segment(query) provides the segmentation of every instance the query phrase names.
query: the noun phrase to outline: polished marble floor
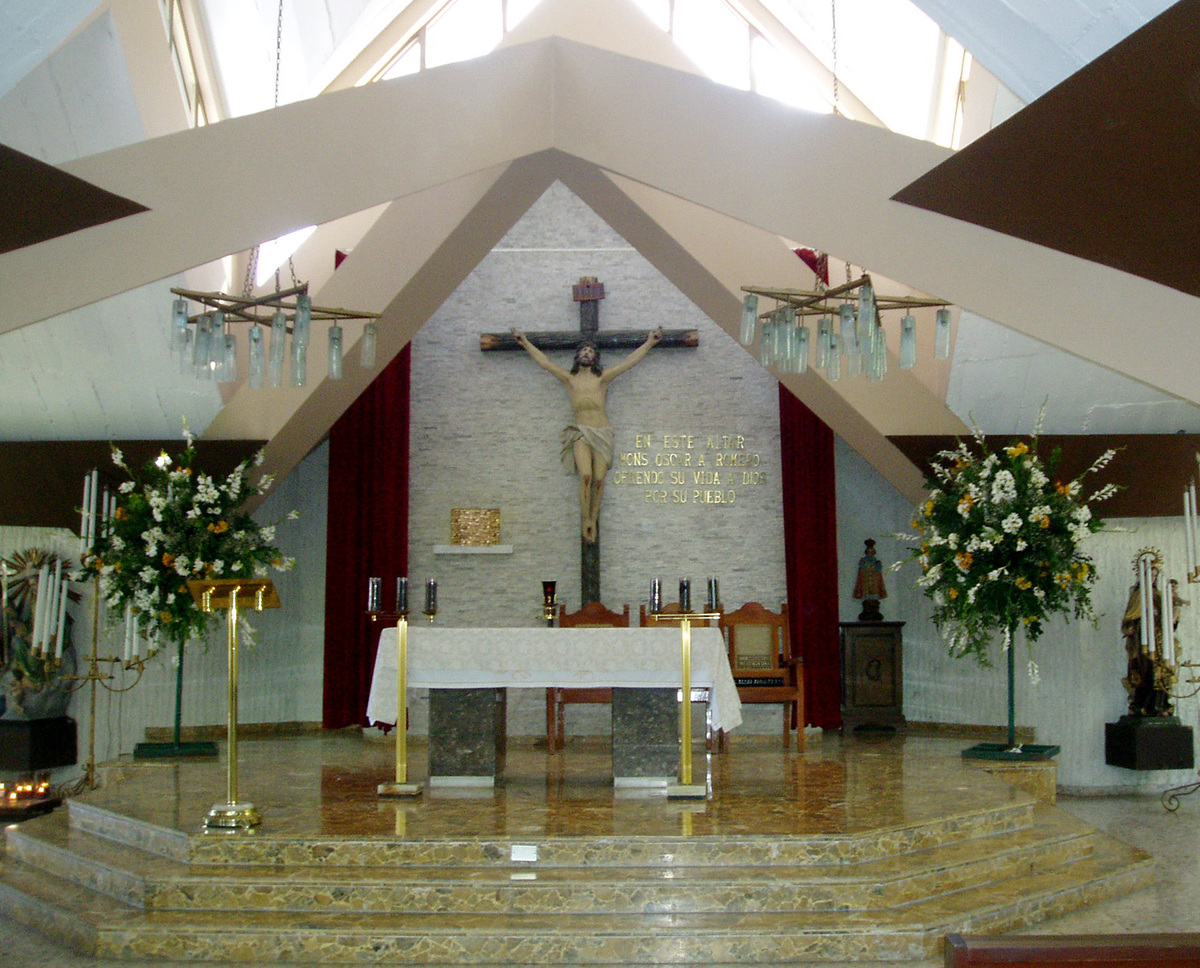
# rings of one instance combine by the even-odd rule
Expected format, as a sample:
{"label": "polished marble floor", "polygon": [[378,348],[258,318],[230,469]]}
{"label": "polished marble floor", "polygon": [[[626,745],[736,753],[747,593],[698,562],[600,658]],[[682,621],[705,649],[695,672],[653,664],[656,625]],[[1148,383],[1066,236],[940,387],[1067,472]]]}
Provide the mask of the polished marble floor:
{"label": "polished marble floor", "polygon": [[[515,742],[509,750],[504,782],[493,791],[428,791],[417,800],[382,800],[375,786],[394,777],[392,744],[340,733],[299,738],[241,742],[240,797],[253,800],[263,814],[262,838],[304,835],[393,837],[402,829],[405,837],[627,835],[750,836],[780,834],[836,834],[923,822],[952,808],[971,808],[974,798],[1007,796],[1007,788],[959,760],[960,739],[900,737],[843,740],[835,735],[811,736],[804,752],[783,749],[776,739],[732,737],[728,752],[695,762],[698,772],[709,766],[713,790],[706,802],[664,801],[661,795],[644,791],[613,792],[608,776],[608,754],[601,740],[573,739],[562,754],[548,754],[542,745]],[[1060,808],[1159,858],[1159,879],[1155,887],[1037,926],[1036,933],[1181,931],[1195,929],[1194,905],[1200,902],[1200,801],[1199,794],[1168,814],[1155,797],[1060,798]],[[133,767],[129,777],[87,796],[100,804],[163,825],[195,833],[210,804],[224,798],[226,767],[223,761],[203,763],[158,763]],[[0,963],[72,966],[120,964],[81,956],[0,918]],[[423,780],[424,748],[413,744],[411,779]],[[898,968],[939,964],[929,960]]]}

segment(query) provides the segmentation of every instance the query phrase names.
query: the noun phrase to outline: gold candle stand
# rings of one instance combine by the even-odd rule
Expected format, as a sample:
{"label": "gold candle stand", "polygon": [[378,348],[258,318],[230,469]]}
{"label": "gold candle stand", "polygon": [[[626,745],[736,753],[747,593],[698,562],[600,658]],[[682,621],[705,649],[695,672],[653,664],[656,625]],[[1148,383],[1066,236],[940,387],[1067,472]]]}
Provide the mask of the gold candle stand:
{"label": "gold candle stand", "polygon": [[238,801],[238,756],[237,735],[238,713],[238,619],[239,597],[252,600],[254,611],[281,607],[273,582],[268,579],[189,580],[187,587],[203,612],[210,613],[218,608],[227,609],[228,682],[227,753],[227,799],[211,807],[204,822],[205,827],[228,830],[249,829],[261,823],[261,817],[253,803]]}
{"label": "gold candle stand", "polygon": [[691,621],[696,620],[707,620],[716,621],[720,619],[720,612],[651,613],[649,617],[653,621],[679,622],[681,633],[681,673],[682,687],[680,709],[680,756],[679,783],[667,786],[667,797],[673,799],[704,799],[707,794],[706,784],[693,784],[692,753],[691,679]]}
{"label": "gold candle stand", "polygon": [[[145,661],[141,657],[126,661],[118,656],[99,656],[100,595],[98,575],[94,580],[92,611],[92,631],[90,653],[83,658],[87,665],[87,671],[81,674],[63,677],[64,681],[76,684],[68,687],[70,692],[74,693],[86,686],[90,686],[88,732],[88,752],[83,774],[77,780],[63,788],[63,794],[69,796],[96,789],[98,785],[95,751],[98,686],[113,694],[128,692],[140,682],[145,670]],[[134,670],[137,675],[133,682],[122,686],[111,685],[114,674],[100,670],[101,663],[114,665],[119,664],[127,670]],[[154,655],[155,651],[147,654],[147,660]]]}
{"label": "gold candle stand", "polygon": [[395,766],[396,770],[395,782],[379,784],[376,790],[380,796],[390,797],[415,796],[421,794],[421,785],[408,782],[407,734],[407,676],[408,630],[407,613],[401,613],[397,625],[397,705]]}

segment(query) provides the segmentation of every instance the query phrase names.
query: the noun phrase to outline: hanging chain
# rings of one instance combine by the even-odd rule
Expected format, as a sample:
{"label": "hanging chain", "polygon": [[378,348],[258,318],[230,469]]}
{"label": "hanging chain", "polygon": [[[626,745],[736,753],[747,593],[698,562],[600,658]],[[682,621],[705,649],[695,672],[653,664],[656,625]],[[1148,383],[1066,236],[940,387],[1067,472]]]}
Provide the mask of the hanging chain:
{"label": "hanging chain", "polygon": [[838,58],[836,0],[831,0],[831,31],[832,53],[832,78],[833,100],[833,110],[834,114],[840,114],[840,97],[838,71]]}
{"label": "hanging chain", "polygon": [[279,0],[277,15],[276,40],[276,53],[274,87],[274,102],[273,106],[277,108],[279,104],[281,48],[283,17],[283,0]]}
{"label": "hanging chain", "polygon": [[[283,18],[283,0],[279,0],[277,19],[274,107],[279,107],[280,74]],[[299,283],[296,274],[293,259],[290,254],[287,260],[293,288],[298,287]],[[280,289],[280,273],[277,267],[275,274],[275,286],[277,293]]]}

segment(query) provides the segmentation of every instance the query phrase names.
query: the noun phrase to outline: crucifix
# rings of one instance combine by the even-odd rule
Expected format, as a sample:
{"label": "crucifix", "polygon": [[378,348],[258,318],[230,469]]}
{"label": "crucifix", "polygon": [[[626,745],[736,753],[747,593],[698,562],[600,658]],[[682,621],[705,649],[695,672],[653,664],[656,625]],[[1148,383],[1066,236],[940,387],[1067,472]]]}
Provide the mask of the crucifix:
{"label": "crucifix", "polygon": [[[604,286],[593,277],[582,277],[572,293],[581,310],[579,334],[563,331],[480,335],[482,351],[525,350],[535,361],[567,386],[576,420],[563,431],[563,466],[580,475],[581,539],[581,604],[600,602],[599,569],[599,507],[606,473],[613,457],[613,432],[604,411],[604,400],[608,382],[640,362],[652,347],[697,347],[699,340],[697,330],[616,330],[602,333],[599,329],[599,301],[604,298]],[[633,352],[605,371],[599,365],[599,349],[633,348]],[[570,371],[551,362],[544,351],[575,351],[575,364]]]}

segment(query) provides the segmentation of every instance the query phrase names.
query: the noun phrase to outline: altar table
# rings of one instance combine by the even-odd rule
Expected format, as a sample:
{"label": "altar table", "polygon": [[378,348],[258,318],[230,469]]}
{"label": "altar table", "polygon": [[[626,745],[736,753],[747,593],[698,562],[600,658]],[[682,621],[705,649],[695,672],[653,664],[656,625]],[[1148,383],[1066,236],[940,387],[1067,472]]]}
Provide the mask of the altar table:
{"label": "altar table", "polygon": [[[678,691],[681,686],[681,633],[678,625],[625,629],[601,628],[435,628],[410,624],[408,632],[408,685],[431,689],[430,782],[444,774],[462,783],[503,772],[503,705],[494,724],[485,710],[489,689],[553,687],[614,687],[614,773],[617,783],[632,783],[673,773],[678,747]],[[740,703],[719,629],[699,627],[692,629],[691,685],[708,690],[712,728],[732,731],[742,722]],[[367,709],[368,721],[390,723],[396,721],[396,629],[392,625],[381,632]]]}
{"label": "altar table", "polygon": [[[408,631],[408,683],[411,688],[456,689],[499,687],[537,688],[552,687],[678,688],[681,684],[681,633],[677,622],[665,626],[634,628],[435,628],[410,623]],[[692,632],[692,686],[709,688],[713,729],[730,731],[742,723],[741,707],[722,635],[717,628],[693,627]],[[366,714],[370,722],[396,722],[396,628],[390,625],[381,631]]]}

